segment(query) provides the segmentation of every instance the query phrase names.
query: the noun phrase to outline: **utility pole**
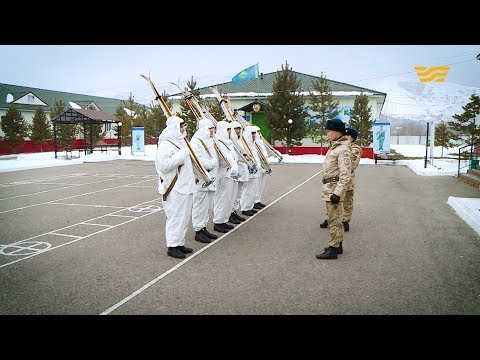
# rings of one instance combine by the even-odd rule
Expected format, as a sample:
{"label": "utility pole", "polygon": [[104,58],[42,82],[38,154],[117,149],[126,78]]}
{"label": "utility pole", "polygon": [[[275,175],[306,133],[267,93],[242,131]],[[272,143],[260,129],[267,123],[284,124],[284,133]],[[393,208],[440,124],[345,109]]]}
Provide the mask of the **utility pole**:
{"label": "utility pole", "polygon": [[435,123],[434,119],[431,123],[431,127],[430,132],[431,133],[430,138],[431,138],[430,143],[430,164],[433,165],[434,161],[434,147],[435,129]]}
{"label": "utility pole", "polygon": [[428,150],[428,146],[429,132],[429,122],[427,122],[427,127],[426,144],[425,157],[424,168],[427,168]]}
{"label": "utility pole", "polygon": [[291,139],[291,125],[293,122],[293,120],[292,119],[288,119],[288,125],[287,142],[287,154],[290,155]]}

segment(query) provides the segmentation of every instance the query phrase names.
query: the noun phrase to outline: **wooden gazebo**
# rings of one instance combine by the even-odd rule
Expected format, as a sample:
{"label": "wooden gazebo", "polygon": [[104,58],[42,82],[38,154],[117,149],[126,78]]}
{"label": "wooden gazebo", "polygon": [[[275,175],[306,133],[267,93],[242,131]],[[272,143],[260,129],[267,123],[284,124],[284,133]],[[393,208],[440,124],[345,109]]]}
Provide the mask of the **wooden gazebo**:
{"label": "wooden gazebo", "polygon": [[[93,147],[94,147],[92,135],[92,124],[100,124],[115,123],[118,127],[118,154],[121,155],[122,134],[121,130],[122,122],[109,114],[102,111],[87,109],[74,109],[72,108],[67,110],[63,113],[52,119],[54,134],[54,138],[55,158],[57,158],[57,130],[56,126],[59,124],[83,124],[84,141],[85,145],[87,143],[86,134],[86,129],[87,123],[90,127],[90,152],[93,152]],[[85,148],[85,156],[87,153],[87,149]]]}

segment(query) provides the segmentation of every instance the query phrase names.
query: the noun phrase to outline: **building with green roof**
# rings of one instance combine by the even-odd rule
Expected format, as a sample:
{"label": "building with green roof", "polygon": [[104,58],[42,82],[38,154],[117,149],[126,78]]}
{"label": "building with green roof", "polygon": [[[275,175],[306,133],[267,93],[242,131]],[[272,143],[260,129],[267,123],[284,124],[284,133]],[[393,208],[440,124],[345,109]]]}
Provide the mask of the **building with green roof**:
{"label": "building with green roof", "polygon": [[[273,72],[265,74],[261,73],[258,78],[235,84],[230,82],[213,85],[197,89],[200,93],[200,99],[217,101],[211,90],[212,87],[217,87],[221,94],[226,94],[229,98],[232,106],[249,121],[261,128],[262,134],[268,140],[270,136],[270,131],[266,125],[264,113],[267,105],[267,98],[272,95],[272,90],[277,72]],[[383,92],[328,79],[327,82],[330,87],[335,100],[339,101],[339,109],[342,120],[348,124],[349,118],[349,112],[353,107],[355,97],[362,92],[368,96],[369,101],[372,111],[372,117],[377,120],[384,105],[387,94]],[[313,81],[319,79],[319,77],[293,71],[301,85],[301,91],[307,99],[310,97],[310,92],[315,93],[313,90]],[[181,93],[170,95],[173,105],[173,112],[180,112],[180,105]],[[310,139],[305,139],[301,142],[306,146],[313,145]]]}
{"label": "building with green roof", "polygon": [[[61,100],[66,104],[67,108],[88,108],[102,111],[111,115],[115,115],[116,108],[120,105],[123,105],[124,100],[111,98],[49,90],[8,84],[0,83],[0,116],[3,116],[13,103],[22,113],[26,121],[30,124],[37,108],[42,107],[48,117],[51,109],[57,100]],[[107,128],[106,137],[113,138],[113,129]],[[0,128],[0,136],[4,135]]]}

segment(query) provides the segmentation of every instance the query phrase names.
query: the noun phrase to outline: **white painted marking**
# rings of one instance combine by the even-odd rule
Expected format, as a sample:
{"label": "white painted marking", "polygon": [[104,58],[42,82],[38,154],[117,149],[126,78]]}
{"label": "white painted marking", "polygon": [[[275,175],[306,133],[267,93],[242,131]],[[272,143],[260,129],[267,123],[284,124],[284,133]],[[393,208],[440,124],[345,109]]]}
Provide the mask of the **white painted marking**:
{"label": "white painted marking", "polygon": [[69,237],[77,239],[83,238],[80,236],[76,236],[68,234],[59,233],[55,232],[51,232],[46,234],[60,235],[59,236]]}
{"label": "white painted marking", "polygon": [[[128,223],[152,214],[157,212],[147,212],[142,215],[136,216],[123,216],[130,219],[116,225],[111,225],[108,227],[82,237],[77,237],[72,235],[57,233],[57,231],[61,231],[70,228],[79,224],[85,224],[86,221],[91,221],[99,219],[104,217],[111,216],[120,216],[114,214],[126,210],[122,209],[109,214],[102,215],[97,217],[64,227],[23,240],[19,241],[15,243],[2,246],[7,246],[15,244],[22,244],[26,242],[29,242],[33,239],[46,235],[55,235],[60,236],[73,237],[77,239],[49,248],[41,253],[53,250],[82,240],[103,232]],[[16,260],[0,265],[0,268],[22,261],[40,254],[32,254]],[[155,202],[157,202],[161,199],[157,198],[143,203],[138,204],[138,206],[145,204]]]}
{"label": "white painted marking", "polygon": [[[195,252],[168,270],[152,280],[120,301],[101,313],[99,315],[107,315],[138,295],[174,271],[205,251],[212,246],[223,239],[227,235],[232,233],[252,219],[254,216],[248,218],[243,222],[239,224],[233,229],[219,237],[219,238],[208,244],[196,252]],[[265,207],[256,214],[257,215],[276,203],[309,181],[323,172],[323,169],[295,187],[272,202]]]}
{"label": "white painted marking", "polygon": [[70,184],[72,185],[57,188],[30,193],[19,195],[4,198],[0,198],[0,201],[12,199],[29,196],[31,195],[35,195],[56,191],[66,189],[90,185],[105,182],[112,181],[112,178],[108,178],[110,179],[105,179],[97,181],[78,184]]}
{"label": "white painted marking", "polygon": [[105,208],[111,208],[124,209],[128,209],[128,207],[115,206],[111,205],[96,205],[84,204],[70,203],[52,202],[49,204],[58,205],[62,205],[79,207],[82,206],[86,207]]}
{"label": "white painted marking", "polygon": [[101,226],[108,227],[112,227],[112,225],[101,224],[97,223],[89,223],[83,222],[85,223],[81,223],[87,225]]}
{"label": "white painted marking", "polygon": [[[124,187],[127,185],[118,185],[120,186],[116,186],[108,188],[90,192],[80,194],[72,196],[45,202],[35,204],[8,210],[0,211],[0,214],[21,210],[38,206],[48,204],[59,201],[75,198],[87,195],[89,195],[102,192]],[[157,180],[155,179],[148,179],[150,180],[145,180],[137,182],[138,183],[142,183]]]}
{"label": "white painted marking", "polygon": [[[13,256],[24,256],[28,254],[24,252],[27,251],[30,253],[38,253],[43,252],[47,250],[51,247],[51,243],[46,242],[25,242],[20,245],[15,245],[18,243],[8,244],[0,244],[0,255]],[[16,250],[6,251],[7,250],[12,249],[12,248]],[[30,243],[33,245],[26,246]],[[44,248],[37,248],[42,247]]]}

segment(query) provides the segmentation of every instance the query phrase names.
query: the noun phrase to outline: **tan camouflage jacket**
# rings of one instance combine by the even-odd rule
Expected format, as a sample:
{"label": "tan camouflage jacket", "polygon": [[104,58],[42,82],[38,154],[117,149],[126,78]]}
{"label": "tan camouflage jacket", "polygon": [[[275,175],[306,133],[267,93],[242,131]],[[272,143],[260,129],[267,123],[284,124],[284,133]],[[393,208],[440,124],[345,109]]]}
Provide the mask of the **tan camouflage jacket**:
{"label": "tan camouflage jacket", "polygon": [[360,162],[362,153],[362,149],[359,145],[352,141],[351,146],[351,157],[352,163],[351,165],[352,169],[352,173],[350,182],[347,188],[347,191],[351,191],[354,190],[355,182],[355,171]]}
{"label": "tan camouflage jacket", "polygon": [[336,177],[340,179],[334,182],[330,182],[323,184],[323,194],[322,199],[325,201],[330,201],[330,196],[334,193],[340,197],[343,202],[351,176],[351,150],[350,141],[345,136],[341,136],[338,140],[331,142],[323,163],[323,179],[330,179]]}

